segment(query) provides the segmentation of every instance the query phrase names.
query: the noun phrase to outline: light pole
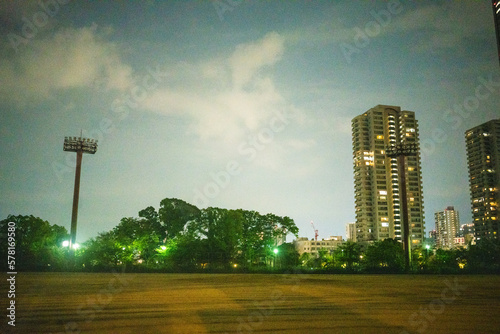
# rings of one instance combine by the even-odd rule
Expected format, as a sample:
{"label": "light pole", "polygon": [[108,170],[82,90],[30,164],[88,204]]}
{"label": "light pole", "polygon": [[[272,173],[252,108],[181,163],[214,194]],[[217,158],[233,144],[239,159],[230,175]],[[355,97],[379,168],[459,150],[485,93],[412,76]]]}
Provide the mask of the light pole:
{"label": "light pole", "polygon": [[406,156],[416,156],[418,148],[416,144],[407,144],[403,143],[401,144],[393,145],[386,148],[386,156],[394,158],[397,158],[398,171],[399,177],[399,182],[401,193],[402,213],[401,217],[403,225],[403,231],[404,237],[403,241],[405,257],[405,270],[409,272],[411,260],[411,245],[410,241],[411,237],[410,233],[407,197],[406,182]]}
{"label": "light pole", "polygon": [[63,149],[65,151],[76,152],[77,155],[76,160],[76,167],[74,188],[73,203],[72,211],[71,228],[69,246],[70,251],[72,250],[74,245],[76,241],[76,235],[77,221],[78,211],[79,193],[82,157],[83,153],[95,154],[97,147],[97,140],[87,138],[83,138],[80,134],[80,137],[65,137]]}

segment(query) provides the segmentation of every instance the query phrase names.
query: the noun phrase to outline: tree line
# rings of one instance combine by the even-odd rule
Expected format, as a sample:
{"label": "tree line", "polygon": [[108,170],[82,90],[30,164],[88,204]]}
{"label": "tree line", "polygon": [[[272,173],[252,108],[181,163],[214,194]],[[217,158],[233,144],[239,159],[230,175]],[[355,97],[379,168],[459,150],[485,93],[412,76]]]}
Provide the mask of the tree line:
{"label": "tree line", "polygon": [[[388,238],[381,241],[377,241],[367,246],[355,242],[347,241],[340,245],[333,252],[329,253],[325,250],[320,250],[317,256],[312,256],[307,253],[303,253],[299,260],[302,266],[319,272],[346,273],[405,273],[405,260],[403,244],[397,240]],[[425,247],[419,247],[412,249],[411,260],[411,272],[416,273],[448,274],[466,273],[500,273],[500,241],[493,239],[484,239],[476,244],[452,249],[429,249]]]}
{"label": "tree line", "polygon": [[[262,215],[258,212],[240,209],[233,210],[211,207],[202,210],[182,200],[173,198],[162,199],[158,212],[151,206],[140,211],[137,217],[123,217],[119,224],[110,231],[99,233],[97,237],[89,239],[77,249],[72,251],[62,246],[64,241],[69,239],[69,234],[65,228],[32,216],[10,216],[0,222],[0,230],[7,232],[7,224],[12,221],[16,223],[16,261],[18,270],[76,270],[103,271],[125,266],[130,270],[173,271],[218,270],[236,270],[272,267],[276,265],[276,250],[283,254],[282,265],[287,265],[286,254],[298,257],[291,244],[279,245],[287,234],[298,235],[298,229],[292,219],[271,214]],[[7,254],[7,249],[2,243],[2,250]]]}
{"label": "tree line", "polygon": [[[295,269],[329,273],[404,273],[404,255],[402,243],[392,239],[387,239],[367,245],[346,241],[333,251],[319,250],[317,255],[303,253],[300,257],[293,244],[284,242],[287,233],[297,237],[299,230],[292,219],[271,214],[262,215],[258,212],[240,209],[234,210],[210,207],[203,210],[180,199],[166,198],[160,202],[159,209],[148,207],[138,212],[138,217],[124,217],[113,229],[88,240],[78,249],[71,251],[62,244],[70,238],[66,228],[48,222],[33,216],[10,216],[0,222],[1,239],[7,239],[8,222],[15,222],[15,253],[16,269],[20,271],[63,271],[67,270],[88,271],[107,271],[125,267],[127,271],[179,272],[210,271],[238,272],[245,271],[275,271]],[[426,273],[500,273],[500,241],[485,239],[475,245],[450,250],[419,248],[412,249],[411,272]],[[7,255],[9,242],[0,242],[2,253]],[[2,261],[3,269],[7,271],[7,261]]]}

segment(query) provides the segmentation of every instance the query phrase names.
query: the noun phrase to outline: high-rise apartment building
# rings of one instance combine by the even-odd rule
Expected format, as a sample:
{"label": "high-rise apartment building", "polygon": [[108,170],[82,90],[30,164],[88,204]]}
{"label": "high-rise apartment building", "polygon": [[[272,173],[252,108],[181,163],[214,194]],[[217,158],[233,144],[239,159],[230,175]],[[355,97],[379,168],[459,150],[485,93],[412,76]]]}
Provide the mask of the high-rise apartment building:
{"label": "high-rise apartment building", "polygon": [[435,212],[436,243],[436,247],[441,248],[450,249],[454,247],[454,238],[458,236],[460,223],[459,222],[459,213],[455,210],[453,206],[449,206],[443,211]]}
{"label": "high-rise apartment building", "polygon": [[355,223],[347,223],[346,228],[346,240],[349,241],[356,242],[356,230]]}
{"label": "high-rise apartment building", "polygon": [[[403,236],[402,215],[402,209],[397,158],[386,157],[385,151],[387,147],[402,143],[407,144],[416,144],[419,152],[419,135],[418,124],[413,111],[403,111],[397,106],[379,105],[352,119],[353,157],[354,161],[355,206],[356,214],[356,238],[358,242],[365,243],[391,238],[402,241]],[[415,156],[406,156],[406,183],[409,224],[412,246],[422,245],[425,234],[420,158],[420,152]]]}
{"label": "high-rise apartment building", "polygon": [[495,29],[496,33],[497,43],[499,62],[500,62],[500,0],[492,0],[492,4],[493,10]]}
{"label": "high-rise apartment building", "polygon": [[498,239],[500,235],[500,217],[499,213],[500,193],[500,119],[496,119],[482,124],[466,131],[465,134],[466,144],[472,214],[476,241],[480,241],[483,238]]}

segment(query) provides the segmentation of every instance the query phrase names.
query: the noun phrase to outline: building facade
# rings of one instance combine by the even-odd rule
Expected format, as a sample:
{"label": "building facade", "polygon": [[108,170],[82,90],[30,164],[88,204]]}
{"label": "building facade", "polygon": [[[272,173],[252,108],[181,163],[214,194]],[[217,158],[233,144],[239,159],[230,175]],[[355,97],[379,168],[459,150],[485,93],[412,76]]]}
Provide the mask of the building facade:
{"label": "building facade", "polygon": [[349,241],[356,242],[356,230],[355,223],[347,223],[346,226],[346,240]]}
{"label": "building facade", "polygon": [[475,244],[475,238],[474,225],[475,224],[472,223],[468,224],[462,224],[458,233],[458,237],[463,237],[466,246]]}
{"label": "building facade", "polygon": [[474,226],[476,242],[483,238],[498,239],[500,234],[500,228],[499,223],[500,217],[499,213],[500,193],[500,119],[496,119],[482,124],[466,131],[465,136],[466,142],[470,192],[472,215]]}
{"label": "building facade", "polygon": [[459,224],[459,213],[455,210],[453,206],[448,206],[444,211],[435,212],[436,243],[436,247],[446,249],[450,249],[455,247],[455,240],[459,233],[460,222]]}
{"label": "building facade", "polygon": [[341,244],[342,244],[343,240],[341,236],[332,236],[327,239],[318,240],[312,239],[310,240],[306,237],[302,237],[297,239],[293,241],[295,248],[300,256],[304,253],[308,253],[317,258],[319,250],[323,250],[330,254]]}
{"label": "building facade", "polygon": [[404,111],[398,106],[379,105],[352,119],[352,140],[353,146],[356,226],[356,241],[362,243],[368,243],[389,238],[393,238],[402,242],[403,235],[401,195],[399,189],[399,176],[397,158],[387,157],[385,153],[386,147],[398,144],[417,144],[418,155],[406,157],[406,183],[411,241],[413,247],[421,245],[425,237],[423,199],[420,158],[418,122],[415,118],[415,113],[411,111]]}

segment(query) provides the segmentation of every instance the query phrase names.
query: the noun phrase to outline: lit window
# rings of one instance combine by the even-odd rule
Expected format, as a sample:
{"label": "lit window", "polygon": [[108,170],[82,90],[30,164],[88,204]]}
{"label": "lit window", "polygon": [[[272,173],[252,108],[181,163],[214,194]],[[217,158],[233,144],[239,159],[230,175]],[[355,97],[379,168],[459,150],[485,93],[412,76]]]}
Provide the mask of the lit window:
{"label": "lit window", "polygon": [[377,139],[381,140],[385,138],[384,137],[383,135],[377,135]]}

